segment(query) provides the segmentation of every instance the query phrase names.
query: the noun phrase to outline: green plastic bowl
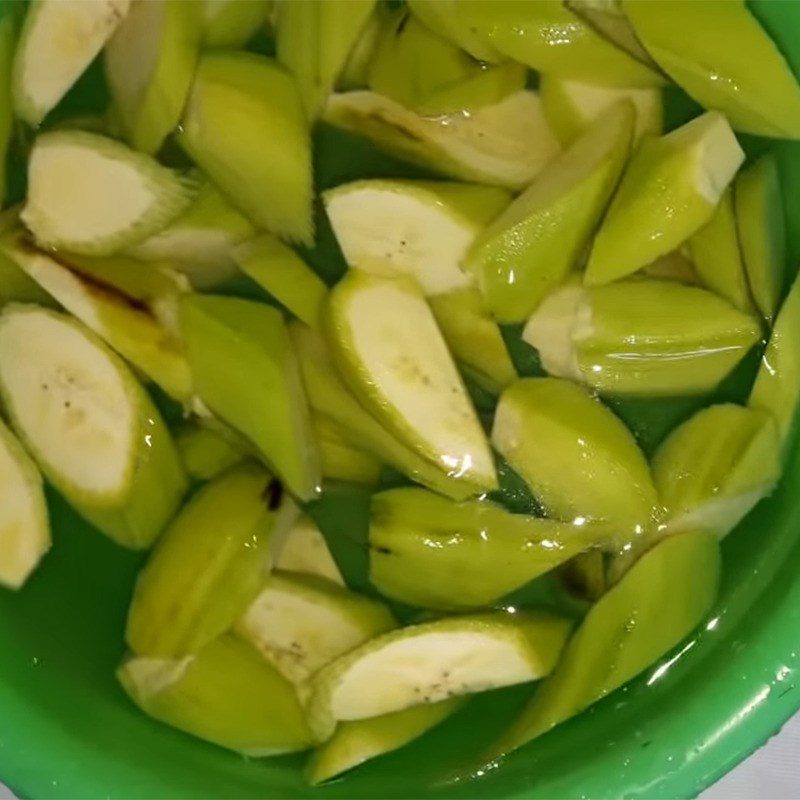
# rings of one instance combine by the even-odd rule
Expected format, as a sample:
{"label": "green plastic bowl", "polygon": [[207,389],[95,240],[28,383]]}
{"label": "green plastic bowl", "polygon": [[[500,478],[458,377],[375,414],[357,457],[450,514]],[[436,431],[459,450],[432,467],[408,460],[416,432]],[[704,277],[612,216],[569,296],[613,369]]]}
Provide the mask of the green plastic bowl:
{"label": "green plastic bowl", "polygon": [[[89,529],[53,495],[54,548],[28,586],[18,594],[0,591],[0,779],[21,797],[49,798],[420,797],[499,798],[630,797],[669,798],[693,796],[737,764],[775,732],[800,705],[800,503],[793,487],[800,485],[800,452],[796,446],[780,490],[760,505],[724,544],[725,578],[719,603],[698,632],[638,679],[591,709],[514,754],[498,767],[457,780],[488,738],[503,726],[530,691],[529,687],[484,695],[424,739],[323,788],[311,790],[301,782],[302,756],[250,762],[148,720],[128,702],[113,677],[123,651],[122,632],[133,579],[141,557],[120,550]],[[402,174],[401,166],[385,161],[336,134],[320,139],[318,181],[327,186],[357,174]],[[800,2],[761,2],[752,7],[800,74]],[[778,143],[790,234],[791,265],[800,259],[800,144]],[[90,75],[74,98],[76,107],[90,106],[98,91]],[[669,110],[674,122],[685,117],[692,107],[678,98]],[[336,258],[324,244],[318,253],[320,265]],[[765,143],[743,137],[751,156]]]}

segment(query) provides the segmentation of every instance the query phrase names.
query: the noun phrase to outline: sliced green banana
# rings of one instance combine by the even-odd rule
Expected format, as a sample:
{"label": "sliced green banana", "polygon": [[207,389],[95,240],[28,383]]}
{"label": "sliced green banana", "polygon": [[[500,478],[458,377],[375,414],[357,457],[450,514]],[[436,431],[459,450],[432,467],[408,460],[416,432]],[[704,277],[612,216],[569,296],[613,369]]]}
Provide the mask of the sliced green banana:
{"label": "sliced green banana", "polygon": [[479,232],[509,204],[511,198],[509,193],[500,188],[444,182],[375,179],[354,181],[323,193],[323,202],[338,242],[350,267],[377,275],[408,275],[414,278],[426,295],[431,296],[468,286],[472,280],[461,268],[461,263]]}
{"label": "sliced green banana", "polygon": [[292,249],[270,234],[262,234],[237,246],[233,252],[233,257],[239,269],[251,278],[276,299],[289,311],[303,322],[313,327],[319,326],[321,309],[328,287],[317,274]]}
{"label": "sliced green banana", "polygon": [[540,81],[539,90],[545,115],[551,127],[563,145],[569,145],[598,117],[621,100],[629,100],[634,106],[636,117],[633,134],[633,143],[639,142],[645,135],[661,135],[663,131],[663,113],[661,91],[656,88],[620,88],[603,86],[566,79],[556,75],[543,75]]}
{"label": "sliced green banana", "polygon": [[650,525],[656,513],[657,499],[647,462],[630,431],[610,410],[581,387],[571,382],[554,378],[527,378],[510,385],[500,397],[492,431],[492,445],[526,482],[548,515],[566,522],[578,523],[586,518],[601,520],[616,526],[621,536],[640,533]]}
{"label": "sliced green banana", "polygon": [[215,48],[243,48],[258,30],[267,25],[275,0],[214,0],[201,0],[200,14],[202,18],[203,42],[206,47]]}
{"label": "sliced green banana", "polygon": [[190,204],[195,191],[193,183],[164,167],[148,156],[131,150],[123,144],[102,136],[81,131],[54,131],[37,136],[28,163],[28,197],[20,217],[44,248],[63,249],[79,254],[100,256],[109,255],[147,237],[168,224]]}
{"label": "sliced green banana", "polygon": [[232,254],[234,247],[254,235],[255,229],[250,221],[230,204],[210,181],[198,177],[200,186],[196,197],[189,207],[166,227],[125,251],[129,256],[146,261],[168,261],[176,268],[188,276],[193,286],[199,290],[208,290],[237,274],[237,267]]}
{"label": "sliced green banana", "polygon": [[276,43],[277,59],[294,75],[309,120],[316,118],[323,107],[359,36],[363,32],[377,0],[328,0],[321,2],[314,0],[294,0],[288,3],[280,3],[277,8]]}
{"label": "sliced green banana", "polygon": [[11,141],[13,126],[13,111],[10,78],[16,40],[16,14],[6,9],[4,15],[0,16],[0,75],[4,76],[0,80],[0,210],[4,207],[7,190],[6,171],[7,152]]}
{"label": "sliced green banana", "polygon": [[455,474],[441,469],[438,464],[432,463],[402,442],[365,408],[347,388],[334,367],[331,355],[323,339],[314,330],[295,322],[290,327],[293,341],[298,355],[309,402],[315,415],[332,423],[339,429],[340,435],[354,446],[373,454],[382,462],[392,466],[413,480],[454,499],[463,499],[475,493],[473,486]]}
{"label": "sliced green banana", "polygon": [[212,479],[228,469],[238,464],[246,457],[246,453],[229,438],[216,431],[194,422],[186,422],[178,428],[175,434],[175,442],[187,475],[194,480],[204,481]]}
{"label": "sliced green banana", "polygon": [[377,757],[400,748],[439,724],[464,706],[465,698],[454,697],[437,703],[416,706],[382,716],[340,723],[332,737],[315,750],[306,767],[305,774],[307,780],[313,787]]}
{"label": "sliced green banana", "polygon": [[399,488],[378,493],[372,497],[370,532],[370,580],[384,595],[415,606],[438,609],[468,609],[489,605],[588,548],[597,545],[608,545],[611,540],[611,528],[588,521],[575,525],[510,513],[488,501],[467,501],[458,503],[420,488]]}
{"label": "sliced green banana", "polygon": [[800,282],[796,279],[778,314],[758,371],[748,402],[750,407],[768,412],[777,423],[781,453],[785,456],[792,431],[800,397]]}
{"label": "sliced green banana", "polygon": [[207,295],[187,295],[181,302],[181,327],[196,391],[211,411],[247,438],[286,484],[288,489],[303,499],[309,499],[317,492],[320,481],[319,457],[311,429],[308,409],[297,363],[286,327],[279,311],[265,304],[236,298]]}
{"label": "sliced green banana", "polygon": [[622,6],[622,0],[565,0],[565,6],[611,43],[622,49],[636,60],[658,71],[658,66],[640,43],[632,26],[628,19]]}
{"label": "sliced green banana", "polygon": [[283,501],[281,484],[259,466],[251,463],[235,467],[204,486],[194,495],[170,524],[139,575],[128,615],[126,641],[136,655],[175,658],[194,653],[230,627],[258,594],[272,563],[272,540],[279,542],[287,526],[292,524],[296,510],[292,503]]}
{"label": "sliced green banana", "polygon": [[308,710],[311,727],[320,733],[331,730],[337,721],[349,721],[379,716],[424,704],[436,703],[451,697],[541,679],[554,668],[571,626],[566,620],[545,613],[527,612],[493,612],[471,616],[467,615],[410,626],[384,634],[363,644],[320,670],[312,680]]}
{"label": "sliced green banana", "polygon": [[196,655],[177,660],[133,656],[126,659],[117,671],[118,680],[135,704],[153,718],[205,740],[250,757],[261,757],[307,749],[314,744],[314,739],[305,722],[303,711],[294,687],[246,643],[227,634],[208,644]]}
{"label": "sliced green banana", "polygon": [[497,479],[493,459],[484,433],[431,311],[419,289],[408,279],[383,278],[351,270],[332,291],[327,309],[327,330],[332,349],[345,378],[368,409],[403,443],[442,472],[471,485],[474,494],[497,487]]}
{"label": "sliced green banana", "polygon": [[153,155],[158,151],[169,133],[177,127],[190,88],[200,48],[201,34],[201,5],[191,2],[153,2],[149,0],[134,0],[127,15],[105,47],[105,72],[115,112],[125,138],[133,148]]}
{"label": "sliced green banana", "polygon": [[430,306],[443,337],[462,372],[486,391],[496,395],[518,376],[507,349],[498,325],[488,312],[480,292],[472,287],[466,287],[428,298]]}
{"label": "sliced green banana", "polygon": [[309,130],[297,88],[291,77],[272,60],[252,53],[216,51],[207,53],[200,58],[177,138],[181,146],[238,209],[248,216],[255,225],[290,240],[311,244],[313,239],[311,148]]}
{"label": "sliced green banana", "polygon": [[322,534],[311,518],[306,515],[301,515],[292,526],[275,560],[275,568],[287,572],[318,576],[339,585],[344,586],[344,580],[333,558]]}
{"label": "sliced green banana", "polygon": [[686,3],[681,0],[669,0],[654,5],[648,0],[624,0],[623,7],[638,39],[656,62],[677,84],[704,107],[716,109],[725,114],[735,129],[758,135],[782,138],[800,138],[800,89],[790,67],[776,46],[743,2],[718,3],[713,0]]}
{"label": "sliced green banana", "polygon": [[326,479],[373,485],[378,482],[382,466],[380,461],[371,453],[352,445],[348,438],[338,425],[325,417],[314,416],[312,422],[320,454],[322,476]]}
{"label": "sliced green banana", "polygon": [[43,489],[42,478],[37,468],[11,431],[0,420],[0,585],[17,590],[22,586],[51,546],[51,541],[47,507]]}
{"label": "sliced green banana", "polygon": [[459,12],[467,24],[489,42],[497,51],[542,73],[610,86],[642,88],[658,86],[664,83],[663,75],[610,43],[570,10],[559,0],[538,0],[534,2],[519,2],[515,0],[479,0],[459,5]]}
{"label": "sliced green banana", "polygon": [[543,169],[530,186],[480,234],[471,248],[464,267],[476,276],[489,310],[502,322],[519,322],[525,320],[549,291],[563,282],[583,253],[615,189],[630,149],[635,113],[630,101],[622,101],[604,114],[564,152]]}
{"label": "sliced green banana", "polygon": [[724,538],[757,503],[772,491],[781,473],[780,450],[776,426],[771,417],[765,412],[731,404],[722,404],[703,409],[673,431],[656,451],[652,461],[653,478],[666,511],[665,523],[668,531],[704,530]]}
{"label": "sliced green banana", "polygon": [[725,191],[711,220],[688,240],[688,249],[701,284],[726,300],[739,310],[750,313],[754,308],[741,251],[734,210],[733,191],[730,187]]}
{"label": "sliced green banana", "polygon": [[415,16],[429,29],[443,38],[452,42],[479,61],[496,62],[504,59],[480,32],[470,24],[469,14],[464,13],[465,5],[457,0],[408,0],[407,4]]}
{"label": "sliced green banana", "polygon": [[158,411],[123,363],[84,326],[64,316],[36,306],[9,305],[0,316],[0,391],[14,428],[44,474],[79,513],[119,544],[136,549],[149,547],[176,510],[186,489],[186,480],[170,435]]}
{"label": "sliced green banana", "polygon": [[313,576],[273,573],[267,580],[262,590],[235,624],[235,632],[255,647],[281,674],[294,683],[299,683],[307,679],[328,663],[366,641],[396,627],[396,620],[383,604],[351,592],[324,579]]}
{"label": "sliced green banana", "polygon": [[674,249],[710,221],[723,194],[744,159],[744,154],[724,116],[715,111],[709,111],[661,137],[644,141],[634,154],[594,242],[586,269],[585,282],[590,285],[604,284],[631,274],[660,256]]}
{"label": "sliced green banana", "polygon": [[461,113],[430,118],[420,116],[390,99],[370,91],[355,91],[331,95],[323,118],[331,124],[368,139],[377,147],[390,154],[456,179],[500,186],[514,190],[522,190],[558,152],[559,146],[544,117],[538,95],[531,91],[518,92],[493,105],[482,107],[468,114]]}
{"label": "sliced green banana", "polygon": [[[674,647],[698,625],[710,610],[717,596],[721,567],[719,544],[714,536],[706,533],[686,533],[667,538],[640,559],[615,587],[611,588],[591,609],[565,649],[556,669],[537,689],[531,701],[511,727],[491,749],[491,758],[513,751],[607,695],[652,665]],[[652,681],[660,675],[656,668]]]}
{"label": "sliced green banana", "polygon": [[537,349],[547,373],[581,382],[605,394],[656,396],[673,396],[705,393],[715,388],[757,342],[761,336],[758,322],[706,290],[672,281],[649,279],[634,279],[591,288],[568,285],[549,295],[528,321],[523,334],[523,339]]}
{"label": "sliced green banana", "polygon": [[399,9],[382,31],[369,70],[369,86],[373,91],[391,98],[416,113],[427,116],[461,112],[496,103],[525,87],[527,71],[523,65],[510,61],[495,66],[477,61],[459,47],[442,38],[430,30],[405,9]]}
{"label": "sliced green banana", "polygon": [[129,11],[130,0],[95,0],[91,3],[80,0],[35,0],[28,9],[14,58],[12,78],[15,114],[33,127],[37,127],[48,113],[63,97],[95,58]]}
{"label": "sliced green banana", "polygon": [[[137,296],[132,286],[128,294],[130,279],[122,290],[113,284],[112,266],[127,268],[131,263],[124,259],[114,262],[104,259],[93,260],[73,258],[73,263],[59,261],[18,238],[5,248],[5,252],[24,272],[65,309],[79,319],[133,365],[177,400],[184,401],[191,396],[192,380],[188,362],[174,329],[174,307],[179,290],[179,286],[168,278],[163,281],[162,294],[148,297]],[[145,266],[133,263],[136,270],[127,275],[138,277],[151,271]],[[166,322],[158,317],[159,308],[171,317]],[[155,269],[152,272],[157,281],[160,275]],[[108,273],[109,283],[102,280]]]}
{"label": "sliced green banana", "polygon": [[744,264],[751,293],[756,305],[766,320],[771,321],[777,311],[782,295],[787,258],[785,221],[781,189],[776,158],[773,154],[768,154],[746,169],[738,176],[734,185],[734,200],[737,230]]}

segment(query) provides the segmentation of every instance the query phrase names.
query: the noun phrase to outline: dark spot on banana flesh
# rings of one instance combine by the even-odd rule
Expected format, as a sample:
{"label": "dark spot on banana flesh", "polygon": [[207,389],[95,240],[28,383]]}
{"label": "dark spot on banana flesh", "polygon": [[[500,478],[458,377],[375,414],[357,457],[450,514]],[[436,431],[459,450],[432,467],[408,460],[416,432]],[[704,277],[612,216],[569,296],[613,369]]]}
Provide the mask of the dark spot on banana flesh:
{"label": "dark spot on banana flesh", "polygon": [[283,489],[282,485],[278,479],[272,478],[262,493],[262,499],[266,501],[268,509],[271,511],[275,511],[280,506],[283,495]]}

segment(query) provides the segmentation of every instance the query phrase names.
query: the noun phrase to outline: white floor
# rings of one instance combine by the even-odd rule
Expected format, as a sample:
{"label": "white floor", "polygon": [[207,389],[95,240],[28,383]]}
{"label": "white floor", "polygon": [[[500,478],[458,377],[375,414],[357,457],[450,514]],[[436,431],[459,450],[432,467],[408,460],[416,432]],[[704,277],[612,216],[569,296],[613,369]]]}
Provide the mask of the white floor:
{"label": "white floor", "polygon": [[800,797],[800,713],[784,726],[781,732],[746,761],[701,795],[702,800],[795,800]]}
{"label": "white floor", "polygon": [[[800,713],[784,727],[779,735],[715,785],[701,795],[701,800],[797,800],[800,796]],[[0,800],[13,800],[13,795],[0,784]]]}

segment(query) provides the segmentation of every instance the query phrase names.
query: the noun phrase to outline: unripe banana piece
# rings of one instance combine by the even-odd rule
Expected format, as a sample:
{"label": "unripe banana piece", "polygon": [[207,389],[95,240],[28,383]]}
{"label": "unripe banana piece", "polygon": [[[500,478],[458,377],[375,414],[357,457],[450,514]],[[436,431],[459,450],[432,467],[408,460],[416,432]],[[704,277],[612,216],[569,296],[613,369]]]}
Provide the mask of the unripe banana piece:
{"label": "unripe banana piece", "polygon": [[171,437],[155,406],[122,361],[81,324],[60,314],[35,306],[11,304],[0,314],[0,390],[13,426],[46,477],[81,515],[118,543],[136,549],[149,547],[175,512],[187,488],[187,482]]}
{"label": "unripe banana piece", "polygon": [[566,620],[542,612],[493,613],[455,617],[407,627],[384,634],[363,644],[320,670],[311,681],[308,708],[310,726],[323,738],[328,738],[337,721],[361,720],[457,696],[540,679],[554,668],[571,626]]}
{"label": "unripe banana piece", "polygon": [[266,581],[262,590],[235,624],[235,632],[255,647],[281,674],[294,683],[301,683],[334,659],[364,642],[395,627],[397,623],[386,607],[379,602],[356,594],[323,578],[313,576],[274,572]]}
{"label": "unripe banana piece", "polygon": [[280,483],[257,464],[249,463],[233,468],[199,490],[173,520],[138,576],[128,617],[125,640],[136,655],[170,658],[178,658],[195,652],[229,628],[258,593],[273,562],[273,546],[281,541],[287,527],[295,520],[296,507],[285,499]]}
{"label": "unripe banana piece", "polygon": [[294,687],[246,643],[231,635],[224,635],[208,644],[195,655],[178,660],[132,656],[125,660],[117,671],[118,679],[132,700],[149,716],[205,740],[250,757],[261,757],[307,749],[315,743],[307,724]]}

